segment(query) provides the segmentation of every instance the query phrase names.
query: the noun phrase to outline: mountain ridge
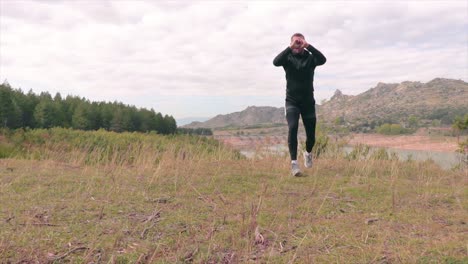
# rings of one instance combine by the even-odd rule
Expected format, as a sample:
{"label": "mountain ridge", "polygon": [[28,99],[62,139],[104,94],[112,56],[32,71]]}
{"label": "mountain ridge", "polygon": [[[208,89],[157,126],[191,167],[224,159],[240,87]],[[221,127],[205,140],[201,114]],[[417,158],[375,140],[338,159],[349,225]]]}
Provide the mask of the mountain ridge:
{"label": "mountain ridge", "polygon": [[[346,95],[337,89],[331,98],[320,105],[316,105],[317,116],[320,121],[332,124],[339,119],[343,123],[355,128],[357,127],[371,129],[378,124],[387,123],[408,123],[408,119],[412,116],[427,123],[437,119],[440,124],[450,124],[456,115],[462,115],[468,112],[468,83],[462,80],[443,78],[436,78],[426,83],[415,81],[406,81],[399,83],[389,83],[379,82],[375,87],[356,95]],[[218,115],[204,122],[194,122],[184,126],[194,128],[203,127],[208,128],[241,127],[264,124],[286,124],[284,113],[284,107],[260,106],[249,106],[244,110],[224,115]]]}
{"label": "mountain ridge", "polygon": [[248,106],[247,108],[241,111],[231,113],[223,115],[219,114],[212,118],[204,122],[193,122],[183,127],[192,128],[219,128],[233,126],[238,127],[242,127],[254,125],[265,124],[285,124],[284,115],[284,107],[279,108],[271,106]]}
{"label": "mountain ridge", "polygon": [[441,124],[450,124],[456,115],[462,115],[468,112],[468,84],[462,80],[449,79],[443,78],[436,78],[426,83],[405,81],[400,83],[386,83],[380,82],[375,87],[357,95],[351,96],[336,94],[328,101],[321,105],[318,114],[318,118],[326,122],[332,122],[340,118],[345,123],[355,127],[367,127],[372,128],[376,125],[383,123],[399,123],[403,124],[407,123],[412,116],[427,123],[431,120],[439,120]]}

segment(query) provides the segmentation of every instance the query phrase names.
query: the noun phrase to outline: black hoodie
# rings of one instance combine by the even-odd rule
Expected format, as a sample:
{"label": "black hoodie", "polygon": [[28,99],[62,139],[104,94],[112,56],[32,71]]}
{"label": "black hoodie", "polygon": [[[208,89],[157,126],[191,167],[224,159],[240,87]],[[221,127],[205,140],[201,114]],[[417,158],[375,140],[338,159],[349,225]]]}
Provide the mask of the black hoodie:
{"label": "black hoodie", "polygon": [[293,102],[300,102],[306,99],[313,98],[313,93],[314,89],[313,84],[315,67],[324,64],[326,60],[325,56],[311,45],[306,48],[310,53],[304,50],[302,53],[296,54],[292,53],[292,48],[288,47],[273,59],[273,64],[276,66],[283,66],[286,73],[287,86],[286,93],[286,100]]}

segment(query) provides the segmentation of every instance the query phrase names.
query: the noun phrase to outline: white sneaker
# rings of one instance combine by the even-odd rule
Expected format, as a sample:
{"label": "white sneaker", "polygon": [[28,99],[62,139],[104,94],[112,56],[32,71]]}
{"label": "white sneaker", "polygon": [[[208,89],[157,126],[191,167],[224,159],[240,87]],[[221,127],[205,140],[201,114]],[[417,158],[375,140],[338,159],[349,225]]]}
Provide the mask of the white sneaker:
{"label": "white sneaker", "polygon": [[291,172],[293,176],[297,177],[301,176],[301,173],[298,163],[291,163]]}
{"label": "white sneaker", "polygon": [[303,155],[304,159],[304,166],[307,168],[311,168],[313,164],[313,160],[312,153],[308,153],[307,151],[304,151]]}

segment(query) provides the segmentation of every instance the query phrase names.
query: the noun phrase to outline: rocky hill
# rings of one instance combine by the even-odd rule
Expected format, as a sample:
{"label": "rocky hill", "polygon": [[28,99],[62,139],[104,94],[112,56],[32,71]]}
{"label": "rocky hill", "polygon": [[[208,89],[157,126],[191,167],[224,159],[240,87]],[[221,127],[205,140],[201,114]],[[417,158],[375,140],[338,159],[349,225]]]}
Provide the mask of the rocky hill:
{"label": "rocky hill", "polygon": [[285,124],[284,107],[279,108],[267,106],[248,106],[245,110],[224,115],[218,115],[211,119],[204,122],[193,122],[183,127],[192,128],[201,128],[199,127],[208,128],[236,127],[244,127],[258,125]]}
{"label": "rocky hill", "polygon": [[363,93],[354,96],[350,95],[344,95],[338,89],[330,100],[322,104],[318,113],[319,119],[330,122],[342,122],[349,125],[358,126],[371,126],[382,123],[395,123],[408,124],[410,117],[421,122],[429,122],[436,121],[442,124],[451,124],[455,115],[463,115],[468,113],[468,83],[460,80],[438,78],[426,83],[417,82],[387,83],[378,83],[377,86]]}
{"label": "rocky hill", "polygon": [[[426,123],[451,124],[456,115],[463,115],[468,113],[468,83],[460,80],[437,78],[427,83],[416,82],[388,83],[378,83],[376,87],[357,95],[345,95],[339,90],[327,101],[317,107],[317,114],[320,121],[332,124],[339,123],[360,130],[371,129],[375,126],[384,123],[394,123],[409,124],[410,117],[421,124]],[[204,127],[208,128],[235,127],[244,127],[248,126],[285,123],[284,108],[251,106],[244,110],[226,115],[219,115],[205,122],[194,122],[186,126],[193,128]]]}

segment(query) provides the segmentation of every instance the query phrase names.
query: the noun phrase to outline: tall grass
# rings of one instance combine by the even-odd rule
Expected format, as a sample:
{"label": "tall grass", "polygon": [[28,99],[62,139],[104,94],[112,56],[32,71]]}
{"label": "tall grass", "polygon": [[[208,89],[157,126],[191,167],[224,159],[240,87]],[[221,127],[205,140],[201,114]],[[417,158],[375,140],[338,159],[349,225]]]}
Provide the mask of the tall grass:
{"label": "tall grass", "polygon": [[304,170],[307,177],[294,178],[289,175],[289,161],[287,156],[275,155],[243,160],[236,151],[211,139],[192,136],[163,136],[150,134],[77,131],[64,129],[4,131],[0,140],[7,158],[0,160],[0,262],[13,263],[463,263],[467,262],[466,233],[466,174],[461,171],[444,171],[431,163],[401,162],[381,154],[373,158],[362,146],[352,158],[343,158],[331,142],[327,142],[330,151],[321,152],[312,169]]}
{"label": "tall grass", "polygon": [[0,136],[4,137],[0,142],[0,155],[4,158],[14,158],[44,160],[52,160],[79,165],[115,165],[136,166],[144,164],[150,164],[157,165],[163,155],[180,156],[185,159],[222,160],[238,159],[242,156],[236,151],[210,138],[187,135],[174,135],[168,136],[151,133],[128,132],[118,133],[103,130],[93,131],[85,131],[62,128],[53,128],[51,129],[33,129],[3,130]]}

